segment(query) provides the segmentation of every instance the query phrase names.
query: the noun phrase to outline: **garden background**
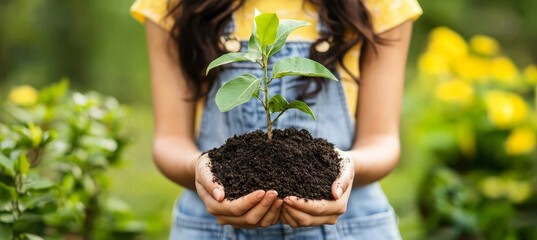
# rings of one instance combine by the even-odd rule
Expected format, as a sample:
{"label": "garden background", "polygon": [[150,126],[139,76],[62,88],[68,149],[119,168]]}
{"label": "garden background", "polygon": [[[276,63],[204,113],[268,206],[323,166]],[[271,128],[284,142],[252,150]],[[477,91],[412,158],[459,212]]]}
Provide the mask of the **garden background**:
{"label": "garden background", "polygon": [[[421,239],[425,238],[454,239],[470,236],[480,239],[531,239],[537,236],[536,185],[537,157],[535,149],[537,123],[535,90],[537,81],[537,69],[534,64],[537,60],[537,2],[532,0],[505,1],[501,0],[431,0],[420,1],[425,13],[415,24],[407,73],[407,82],[403,118],[403,150],[401,162],[393,173],[381,182],[400,218],[401,231],[405,239]],[[165,239],[170,223],[171,208],[181,189],[167,181],[155,168],[151,159],[152,126],[148,61],[144,28],[131,18],[128,10],[133,0],[104,1],[58,0],[0,0],[0,118],[3,124],[26,123],[21,118],[9,117],[17,109],[35,114],[35,106],[54,103],[41,92],[37,103],[18,104],[13,89],[18,89],[23,96],[30,90],[17,86],[28,85],[39,90],[68,78],[70,91],[84,92],[94,91],[113,97],[126,106],[126,117],[112,116],[121,130],[121,139],[128,139],[122,160],[106,170],[107,180],[103,182],[109,194],[126,202],[117,208],[125,209],[130,206],[129,218],[142,222],[132,228],[144,230],[141,239]],[[107,98],[91,93],[85,95],[67,94],[65,99],[73,99],[74,104],[82,104],[80,99],[95,99],[98,108],[104,106],[104,111],[115,111]],[[54,92],[66,86],[60,85],[44,91]],[[0,180],[6,172],[0,168]],[[73,103],[58,106],[69,108]],[[420,213],[427,217],[423,221]]]}

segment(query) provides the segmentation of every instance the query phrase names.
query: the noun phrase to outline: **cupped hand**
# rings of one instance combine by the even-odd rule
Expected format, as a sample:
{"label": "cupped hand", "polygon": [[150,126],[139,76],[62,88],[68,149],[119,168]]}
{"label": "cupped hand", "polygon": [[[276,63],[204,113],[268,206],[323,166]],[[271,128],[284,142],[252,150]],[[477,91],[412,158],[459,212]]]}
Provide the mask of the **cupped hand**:
{"label": "cupped hand", "polygon": [[324,224],[335,224],[341,214],[345,212],[352,188],[352,184],[354,179],[354,164],[346,152],[336,149],[342,159],[341,164],[341,175],[336,179],[331,188],[332,194],[335,200],[307,200],[296,197],[285,197],[280,216],[280,222],[291,226],[292,227],[299,227],[316,226]]}
{"label": "cupped hand", "polygon": [[245,228],[264,227],[272,225],[276,223],[280,216],[283,200],[277,198],[278,194],[275,190],[268,191],[258,190],[240,198],[232,201],[225,199],[225,195],[223,186],[217,183],[213,182],[213,175],[209,166],[210,160],[207,154],[201,155],[196,164],[195,184],[197,192],[201,199],[207,207],[209,213],[215,216],[218,222],[223,225],[228,224],[236,228]]}

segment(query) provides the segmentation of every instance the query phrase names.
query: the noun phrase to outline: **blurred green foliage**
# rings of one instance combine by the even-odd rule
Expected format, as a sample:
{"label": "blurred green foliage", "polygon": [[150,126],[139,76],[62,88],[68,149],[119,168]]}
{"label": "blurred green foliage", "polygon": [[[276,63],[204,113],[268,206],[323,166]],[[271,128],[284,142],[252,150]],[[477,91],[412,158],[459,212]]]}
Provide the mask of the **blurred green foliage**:
{"label": "blurred green foliage", "polygon": [[0,0],[0,78],[3,86],[13,86],[21,83],[42,87],[63,77],[71,78],[74,89],[89,89],[115,96],[121,101],[148,103],[149,97],[148,67],[146,53],[144,29],[130,17],[128,9],[133,0],[97,0],[93,1],[71,0]]}
{"label": "blurred green foliage", "polygon": [[144,223],[136,221],[128,205],[108,193],[110,178],[107,171],[122,160],[123,150],[127,143],[120,120],[124,117],[124,107],[120,105],[115,98],[103,96],[94,92],[85,94],[68,92],[68,84],[65,80],[38,91],[27,85],[15,88],[10,91],[9,98],[0,108],[0,181],[0,193],[0,224],[2,239],[42,239],[38,237],[61,239],[68,236],[72,239],[136,239],[144,230]]}
{"label": "blurred green foliage", "polygon": [[537,179],[535,175],[537,164],[537,66],[530,64],[521,69],[504,54],[495,39],[479,34],[472,37],[468,42],[455,32],[445,27],[437,27],[430,34],[427,50],[420,56],[417,66],[418,72],[406,95],[414,103],[406,112],[411,114],[415,125],[408,133],[416,137],[414,151],[430,152],[432,166],[427,170],[428,174],[421,184],[418,203],[423,217],[428,237],[446,239],[537,239],[537,204]]}

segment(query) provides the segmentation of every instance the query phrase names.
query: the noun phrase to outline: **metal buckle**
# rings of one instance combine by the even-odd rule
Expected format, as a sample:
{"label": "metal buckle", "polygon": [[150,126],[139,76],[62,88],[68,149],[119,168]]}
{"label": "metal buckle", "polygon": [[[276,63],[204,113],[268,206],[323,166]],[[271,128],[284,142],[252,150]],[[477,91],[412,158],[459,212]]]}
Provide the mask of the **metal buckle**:
{"label": "metal buckle", "polygon": [[231,52],[239,52],[241,48],[241,44],[239,40],[238,41],[238,36],[235,34],[231,34],[226,37],[222,36],[220,38],[221,45],[222,44],[226,51]]}
{"label": "metal buckle", "polygon": [[327,52],[330,48],[333,41],[333,37],[332,36],[326,40],[324,40],[316,44],[315,47],[314,47],[317,52],[322,53],[323,53]]}

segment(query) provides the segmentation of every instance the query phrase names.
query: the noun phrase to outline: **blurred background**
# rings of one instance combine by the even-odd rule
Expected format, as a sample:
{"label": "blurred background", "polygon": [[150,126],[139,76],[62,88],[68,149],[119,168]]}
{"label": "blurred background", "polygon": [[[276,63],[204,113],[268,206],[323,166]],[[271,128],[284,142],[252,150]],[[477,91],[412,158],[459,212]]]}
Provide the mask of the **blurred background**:
{"label": "blurred background", "polygon": [[[165,239],[170,226],[172,205],[182,190],[162,177],[151,161],[152,125],[148,61],[144,28],[129,15],[130,0],[105,1],[57,0],[0,0],[0,118],[3,124],[0,139],[14,144],[2,144],[2,153],[20,163],[14,165],[13,179],[23,162],[28,161],[36,174],[65,181],[65,176],[73,176],[73,183],[63,186],[73,194],[62,197],[67,200],[53,209],[62,209],[68,201],[79,207],[80,216],[52,216],[38,222],[53,226],[55,230],[34,230],[42,234],[57,235],[64,229],[75,237],[89,227],[99,232],[130,233],[118,238]],[[504,1],[500,0],[431,0],[419,1],[425,13],[415,24],[408,66],[403,118],[403,154],[398,168],[381,182],[398,215],[404,239],[537,239],[537,153],[535,149],[537,132],[536,90],[537,86],[537,1],[529,0]],[[42,169],[55,169],[55,175],[36,168],[31,160],[21,160],[21,151],[60,148],[56,142],[62,142],[64,156],[75,156],[76,164],[45,165]],[[94,200],[106,195],[98,212],[121,213],[121,217],[99,219],[93,224],[87,218]],[[2,215],[2,201],[0,197],[0,232],[16,232],[22,227]],[[35,127],[26,122],[34,122],[40,130],[69,129],[70,135],[55,134],[58,141],[48,139],[46,135],[35,135]],[[97,147],[103,155],[99,157],[81,157],[80,151],[90,153]],[[13,198],[40,195],[46,187],[38,193],[10,193]],[[104,229],[106,221],[121,221],[116,229]],[[90,113],[85,119],[74,118],[72,111]],[[61,222],[75,219],[79,226],[70,226]],[[34,209],[40,214],[46,204],[37,204]],[[101,146],[104,140],[111,140],[113,145]],[[103,130],[97,133],[89,130],[90,126]],[[24,129],[12,128],[13,124],[22,124]],[[118,239],[116,234],[100,238]],[[11,182],[8,178],[0,176],[5,183]]]}

